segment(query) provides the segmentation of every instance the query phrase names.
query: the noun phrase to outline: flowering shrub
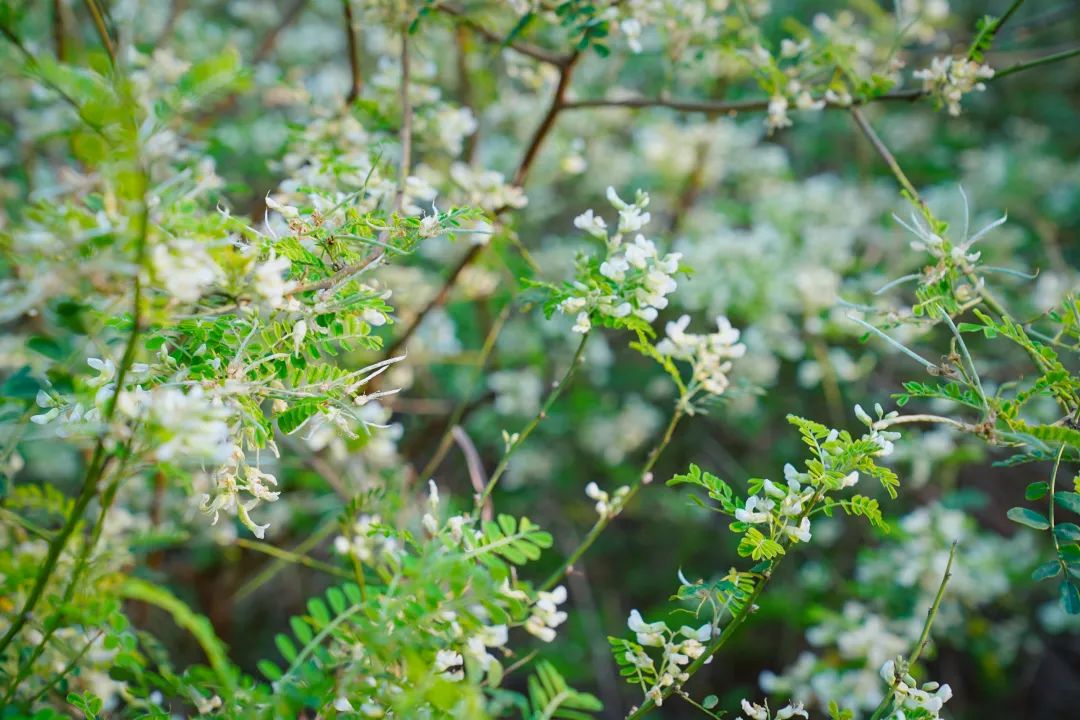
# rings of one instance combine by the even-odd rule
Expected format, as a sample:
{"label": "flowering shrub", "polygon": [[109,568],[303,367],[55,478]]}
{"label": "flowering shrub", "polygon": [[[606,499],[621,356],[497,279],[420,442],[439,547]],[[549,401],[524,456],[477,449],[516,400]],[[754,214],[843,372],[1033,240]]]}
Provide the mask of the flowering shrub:
{"label": "flowering shrub", "polygon": [[[756,0],[492,2],[113,2],[60,0],[45,8],[0,0],[0,167],[0,649],[0,717],[440,718],[739,717],[751,720],[984,717],[1024,694],[1013,669],[1075,643],[1080,613],[1080,299],[1070,238],[1080,229],[1080,186],[1070,119],[1046,110],[1075,82],[1075,48],[1044,51],[1076,18],[1028,11],[1019,0],[978,19],[964,3],[907,1],[818,12]],[[1072,717],[1073,701],[1040,706],[1041,717]],[[1061,673],[1036,678],[1052,696]]]}

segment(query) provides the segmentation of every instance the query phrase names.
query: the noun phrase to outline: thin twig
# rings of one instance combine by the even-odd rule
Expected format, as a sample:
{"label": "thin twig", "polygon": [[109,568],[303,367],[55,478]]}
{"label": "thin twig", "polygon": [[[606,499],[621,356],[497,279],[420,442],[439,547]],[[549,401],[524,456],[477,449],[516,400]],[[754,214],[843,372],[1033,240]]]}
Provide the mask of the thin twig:
{"label": "thin twig", "polygon": [[[605,98],[589,99],[567,102],[562,106],[566,110],[597,108],[612,108],[635,109],[663,108],[685,112],[697,112],[709,115],[734,114],[741,112],[763,111],[768,109],[770,98],[758,98],[742,100],[696,100],[690,99],[629,97],[631,98]],[[856,102],[901,101],[911,102],[925,96],[926,92],[920,89],[911,89],[893,92]],[[826,101],[826,106],[837,109],[846,109],[851,106],[822,99]]]}
{"label": "thin twig", "polygon": [[253,64],[257,64],[266,60],[272,52],[282,32],[295,21],[307,4],[308,0],[294,0],[293,4],[289,7],[281,17],[277,25],[270,29],[264,37],[253,57]]}
{"label": "thin twig", "polygon": [[884,161],[908,195],[912,202],[916,203],[925,217],[929,219],[931,215],[928,207],[915,187],[904,172],[891,152],[870,125],[858,107],[852,107],[850,111],[855,123],[869,141],[874,149]]}
{"label": "thin twig", "polygon": [[111,65],[115,67],[116,61],[116,55],[114,45],[106,27],[103,13],[95,0],[84,0],[86,8],[91,16],[95,29],[108,56]]}
{"label": "thin twig", "polygon": [[507,47],[521,54],[545,63],[559,67],[563,66],[567,61],[568,56],[564,57],[542,48],[525,42],[517,41],[506,42],[505,38],[491,31],[465,15],[464,10],[445,4],[440,4],[435,8],[443,13],[453,17],[462,25],[468,28],[487,41],[501,47]]}
{"label": "thin twig", "polygon": [[[560,66],[560,75],[549,107],[533,135],[513,177],[513,184],[519,187],[523,185],[544,142],[549,135],[557,116],[566,106],[565,95],[580,53],[574,51],[565,63]],[[387,356],[393,355],[402,345],[410,339],[430,312],[445,303],[463,271],[477,259],[485,245],[473,245],[451,271],[438,292],[420,311],[405,328],[389,345],[386,352]],[[496,210],[496,217],[509,208],[504,207]]]}
{"label": "thin twig", "polygon": [[[1001,29],[1024,2],[1024,0],[1014,0],[1004,15],[993,22],[993,27],[986,32],[984,43],[985,47],[989,48],[991,44]],[[981,49],[973,45],[969,51],[967,58],[969,61],[974,59],[981,51]]]}
{"label": "thin twig", "polygon": [[346,103],[351,104],[359,96],[362,85],[362,76],[359,61],[359,42],[356,30],[353,9],[351,0],[342,0],[344,9],[344,22],[346,35],[348,60],[350,71],[350,88],[346,98]]}
{"label": "thin twig", "polygon": [[57,59],[61,63],[65,61],[65,26],[63,14],[64,12],[62,0],[53,0],[52,10],[53,16],[52,28],[53,32],[54,47]]}
{"label": "thin twig", "polygon": [[[483,493],[487,483],[481,459],[475,446],[464,429],[456,425],[451,428],[451,437],[461,450],[465,458],[470,481],[476,493]],[[493,504],[491,498],[487,496],[481,511],[481,520],[490,521],[494,516]]]}
{"label": "thin twig", "polygon": [[[953,541],[944,574],[934,599],[927,613],[927,617],[920,636],[907,661],[909,667],[915,664],[921,656],[929,640],[930,631],[946,589],[947,584],[951,576],[951,570],[957,547],[957,541]],[[896,692],[894,687],[890,687],[890,689],[872,715],[870,720],[881,720],[890,709]]]}
{"label": "thin twig", "polygon": [[[640,490],[643,485],[651,482],[653,469],[672,439],[676,428],[686,413],[683,404],[680,400],[659,442],[649,454],[637,478],[627,494],[623,498],[621,507],[625,508]],[[574,566],[596,541],[616,515],[605,514],[600,517],[583,540],[564,560],[561,564],[540,586],[540,590],[549,590],[561,581],[562,577],[573,570]]]}
{"label": "thin twig", "polygon": [[1080,55],[1080,47],[1070,49],[1049,55],[1030,61],[1018,63],[1002,70],[996,72],[993,80],[1004,77],[1033,68],[1067,59],[1075,56]]}
{"label": "thin twig", "polygon": [[586,332],[582,337],[566,371],[561,378],[555,384],[539,411],[529,423],[510,440],[501,460],[494,470],[490,479],[477,500],[477,507],[483,506],[491,495],[499,480],[506,470],[512,456],[524,443],[531,434],[547,416],[556,401],[572,379],[579,365],[583,362],[584,351],[591,333]]}
{"label": "thin twig", "polygon": [[485,339],[476,363],[476,370],[466,394],[454,409],[447,423],[447,428],[439,442],[432,457],[420,472],[421,480],[430,478],[443,460],[453,441],[452,434],[453,428],[460,425],[470,402],[470,398],[483,377],[494,348],[496,340],[510,315],[512,305],[508,303],[503,309],[492,325]]}
{"label": "thin twig", "polygon": [[271,544],[252,541],[245,538],[238,538],[233,542],[238,546],[265,554],[289,563],[297,564],[345,579],[352,579],[352,574],[338,567],[311,557],[301,552],[296,552],[277,547]]}

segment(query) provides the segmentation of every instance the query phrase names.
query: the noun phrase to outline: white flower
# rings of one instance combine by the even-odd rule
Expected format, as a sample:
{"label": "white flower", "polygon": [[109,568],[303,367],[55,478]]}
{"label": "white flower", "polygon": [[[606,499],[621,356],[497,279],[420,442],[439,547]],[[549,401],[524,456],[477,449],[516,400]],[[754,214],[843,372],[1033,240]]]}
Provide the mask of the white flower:
{"label": "white flower", "polygon": [[770,98],[767,111],[766,124],[767,129],[771,133],[778,129],[790,126],[792,123],[787,113],[789,106],[789,102],[787,98],[781,95],[777,95]]}
{"label": "white flower", "polygon": [[826,104],[826,100],[815,100],[811,94],[806,91],[801,91],[796,98],[796,107],[801,110],[820,110],[824,108]]}
{"label": "white flower", "polygon": [[610,258],[602,263],[600,267],[600,273],[604,276],[616,282],[621,282],[625,280],[626,274],[630,267],[630,264],[627,258],[622,256],[616,256]]}
{"label": "white flower", "polygon": [[769,522],[771,516],[769,512],[774,505],[772,501],[763,499],[757,495],[747,498],[744,508],[735,509],[735,517],[737,521],[755,524]]}
{"label": "white flower", "polygon": [[790,703],[786,706],[778,710],[775,716],[775,720],[787,720],[795,716],[800,716],[807,719],[809,716],[805,709],[802,702]]}
{"label": "white flower", "polygon": [[642,52],[642,46],[640,40],[642,29],[641,22],[632,17],[620,22],[619,27],[626,39],[629,47],[634,53],[638,53]]}
{"label": "white flower", "polygon": [[464,677],[463,667],[464,661],[463,656],[458,652],[450,650],[439,650],[436,654],[433,669],[444,678],[451,681],[461,681]]}
{"label": "white flower", "polygon": [[224,273],[206,250],[204,244],[191,240],[175,240],[167,244],[159,244],[154,247],[151,256],[151,263],[154,269],[154,274],[169,294],[181,302],[196,302],[206,290],[221,282],[224,278]]}
{"label": "white flower", "polygon": [[265,262],[257,264],[253,272],[253,284],[256,293],[262,297],[270,308],[278,308],[283,304],[284,296],[293,290],[296,286],[296,282],[284,279],[283,275],[288,273],[292,263],[288,258],[276,256],[276,252],[271,250],[269,258]]}
{"label": "white flower", "polygon": [[455,108],[444,106],[435,113],[433,120],[440,141],[444,148],[452,155],[458,155],[462,152],[463,138],[473,134],[479,126],[472,112],[468,107]]}
{"label": "white flower", "polygon": [[788,526],[784,526],[784,532],[794,541],[809,542],[811,538],[810,527],[810,521],[808,517],[803,517],[798,527]]}
{"label": "white flower", "polygon": [[607,239],[607,225],[603,218],[598,215],[594,215],[594,211],[591,208],[574,219],[574,226],[598,238],[603,239]]}
{"label": "white flower", "polygon": [[565,612],[558,610],[558,606],[565,602],[567,598],[567,592],[564,586],[559,586],[550,592],[542,591],[537,592],[537,599],[532,609],[532,613],[525,624],[526,631],[546,642],[551,642],[556,638],[555,628],[562,624],[568,617]]}
{"label": "white flower", "polygon": [[768,711],[765,707],[752,703],[745,699],[741,700],[741,706],[743,711],[750,720],[768,720],[769,715]]}
{"label": "white flower", "polygon": [[667,631],[666,624],[662,621],[651,623],[645,623],[638,610],[633,609],[630,614],[627,621],[627,625],[630,630],[635,633],[639,644],[645,646],[662,647],[664,644],[664,635]]}
{"label": "white flower", "polygon": [[442,233],[442,229],[441,224],[437,215],[427,215],[421,219],[419,226],[418,233],[421,238],[430,238],[438,236]]}
{"label": "white flower", "polygon": [[297,218],[300,212],[293,206],[284,204],[267,195],[265,199],[265,203],[268,209],[275,211],[287,219]]}
{"label": "white flower", "polygon": [[913,77],[923,80],[923,90],[932,94],[947,107],[949,114],[955,116],[961,114],[960,102],[964,94],[985,89],[985,85],[981,80],[992,78],[995,71],[987,65],[959,57],[936,57],[932,59],[930,67],[913,72]]}

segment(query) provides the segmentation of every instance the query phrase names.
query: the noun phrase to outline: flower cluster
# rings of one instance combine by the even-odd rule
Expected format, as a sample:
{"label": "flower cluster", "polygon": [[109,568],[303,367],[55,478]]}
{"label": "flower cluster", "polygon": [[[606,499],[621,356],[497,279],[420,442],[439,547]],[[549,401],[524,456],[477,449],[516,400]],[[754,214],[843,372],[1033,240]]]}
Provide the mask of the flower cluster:
{"label": "flower cluster", "polygon": [[564,586],[559,585],[551,591],[539,591],[531,613],[524,626],[526,631],[545,642],[552,642],[556,636],[555,629],[566,621],[568,616],[566,612],[558,609],[567,599],[567,592]]}
{"label": "flower cluster", "polygon": [[[668,296],[676,290],[677,284],[673,276],[679,271],[680,253],[668,253],[661,257],[654,243],[638,233],[652,218],[645,210],[649,203],[649,196],[639,190],[633,203],[624,202],[610,186],[607,193],[608,199],[620,214],[614,233],[610,235],[606,221],[590,209],[575,219],[574,224],[591,236],[605,241],[606,255],[600,263],[593,261],[582,264],[576,280],[557,305],[562,313],[576,317],[574,332],[585,333],[591,329],[593,320],[600,319],[606,324],[616,326],[625,325],[628,318],[637,318],[647,324],[655,320],[659,311],[668,305]],[[632,241],[624,241],[624,234],[636,233]]]}
{"label": "flower cluster", "polygon": [[629,486],[623,485],[616,489],[613,496],[599,488],[596,482],[589,482],[585,489],[586,495],[596,503],[595,508],[601,520],[609,520],[617,516],[621,511],[630,490]]}
{"label": "flower cluster", "polygon": [[656,349],[661,355],[689,362],[692,369],[692,382],[698,384],[709,395],[722,395],[730,385],[728,375],[732,366],[732,360],[744,357],[747,347],[739,341],[740,331],[734,328],[726,317],[721,315],[716,318],[719,331],[707,334],[695,334],[685,332],[691,318],[685,314],[676,321],[666,323],[666,337],[656,345]]}
{"label": "flower cluster", "polygon": [[950,685],[928,682],[919,687],[916,680],[907,671],[907,662],[899,656],[894,660],[886,661],[880,671],[881,678],[892,688],[901,707],[891,717],[899,720],[905,717],[904,709],[925,711],[918,716],[930,720],[938,720],[943,705],[953,696]]}
{"label": "flower cluster", "polygon": [[353,557],[362,563],[370,563],[378,559],[391,559],[401,555],[403,551],[398,541],[383,524],[379,515],[360,515],[352,527],[351,536],[341,535],[335,538],[334,547],[339,554]]}
{"label": "flower cluster", "polygon": [[[816,491],[812,485],[803,486],[809,479],[808,473],[799,473],[790,463],[784,467],[786,486],[776,484],[767,479],[762,481],[762,493],[748,496],[743,507],[734,511],[735,520],[750,525],[767,525],[770,539],[786,538],[789,543],[809,542],[811,538],[811,525],[806,513]],[[852,471],[840,483],[840,488],[853,487],[859,480],[858,472]]]}
{"label": "flower cluster", "polygon": [[777,710],[775,714],[771,713],[767,702],[761,705],[743,699],[740,704],[745,717],[737,716],[736,720],[788,720],[794,717],[808,718],[809,716],[801,702],[793,702]]}
{"label": "flower cluster", "polygon": [[888,430],[889,422],[900,414],[896,411],[885,412],[880,404],[875,403],[874,407],[877,418],[875,421],[858,403],[854,407],[854,414],[871,431],[863,437],[873,442],[879,447],[878,457],[889,457],[895,449],[894,441],[900,438],[900,433]]}
{"label": "flower cluster", "polygon": [[912,76],[923,81],[923,90],[929,93],[946,106],[950,115],[957,116],[961,111],[960,101],[965,93],[985,90],[985,84],[980,81],[992,78],[995,74],[993,69],[987,65],[965,58],[947,56],[933,58],[930,67],[915,71]]}
{"label": "flower cluster", "polygon": [[[714,629],[710,622],[695,629],[685,625],[676,630],[671,630],[664,621],[646,623],[637,609],[631,611],[627,621],[628,629],[636,635],[637,644],[623,641],[625,648],[622,658],[617,658],[623,666],[632,668],[638,680],[645,687],[645,694],[657,707],[661,706],[667,689],[680,687],[690,677],[684,668],[698,658],[706,651],[706,645],[712,637]],[[660,648],[659,663],[643,648]]]}

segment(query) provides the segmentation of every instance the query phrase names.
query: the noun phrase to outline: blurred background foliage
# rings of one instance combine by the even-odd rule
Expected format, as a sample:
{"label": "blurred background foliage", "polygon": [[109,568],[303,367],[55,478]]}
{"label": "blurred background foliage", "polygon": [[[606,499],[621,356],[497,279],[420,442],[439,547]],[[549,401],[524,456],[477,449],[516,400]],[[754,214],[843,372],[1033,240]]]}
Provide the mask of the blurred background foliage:
{"label": "blurred background foliage", "polygon": [[[694,462],[728,480],[782,476],[782,466],[801,457],[801,443],[783,419],[789,412],[852,429],[854,404],[894,406],[890,396],[921,371],[848,319],[848,304],[881,303],[873,291],[923,262],[890,214],[908,212],[891,176],[843,110],[796,114],[794,126],[768,136],[759,113],[709,115],[663,107],[563,109],[523,179],[527,205],[503,214],[487,244],[474,252],[470,235],[426,242],[416,254],[381,271],[398,319],[379,330],[389,345],[420,315],[465,253],[479,254],[399,349],[408,353],[381,384],[403,390],[370,411],[387,429],[354,440],[314,433],[287,438],[277,472],[286,498],[268,508],[271,544],[330,560],[338,516],[348,496],[379,488],[381,513],[415,521],[427,478],[419,473],[439,454],[431,475],[461,508],[472,502],[467,455],[473,446],[490,472],[503,450],[502,432],[524,426],[574,352],[569,318],[545,319],[517,278],[564,279],[584,242],[571,221],[588,207],[601,208],[606,187],[651,193],[652,236],[695,268],[660,321],[691,312],[699,324],[725,313],[749,346],[725,401],[683,426],[643,491],[570,575],[571,620],[547,654],[570,681],[603,699],[607,717],[621,717],[635,697],[617,676],[604,636],[623,635],[629,610],[666,607],[679,569],[689,577],[719,577],[736,561],[735,542],[723,524],[662,483]],[[699,694],[716,693],[725,708],[764,689],[786,698],[786,682],[855,702],[883,660],[907,648],[936,586],[951,539],[961,539],[957,573],[937,624],[930,676],[949,681],[956,695],[947,708],[953,718],[1066,717],[1080,704],[1080,627],[1057,607],[1052,586],[1028,580],[1046,550],[1032,533],[1005,520],[1027,483],[1049,472],[1044,466],[995,467],[996,451],[948,431],[911,429],[900,443],[893,463],[904,485],[899,501],[880,499],[892,529],[887,534],[856,523],[822,522],[800,561],[784,565],[750,625],[692,683]],[[352,81],[338,0],[142,3],[134,43],[187,59],[235,53],[246,70],[223,99],[187,112],[184,130],[201,141],[224,182],[221,198],[235,214],[263,220],[266,194],[314,156],[325,163],[397,132],[396,57],[376,6],[355,9],[361,88],[345,122],[337,110]],[[937,215],[959,225],[966,190],[976,228],[1007,212],[1009,221],[981,243],[985,263],[1039,274],[1034,280],[998,275],[998,290],[1022,318],[1039,316],[1077,285],[1080,221],[1080,61],[1071,60],[1002,79],[964,100],[964,114],[953,118],[927,101],[876,103],[865,112]],[[674,393],[655,364],[602,335],[590,346],[583,371],[512,463],[495,501],[498,511],[527,515],[554,533],[562,554],[574,547],[596,517],[582,489],[592,480],[609,489],[631,481],[662,427]],[[455,161],[498,172],[509,185],[553,91],[557,69],[488,41],[470,22],[503,36],[515,17],[498,3],[466,2],[450,14],[427,2],[415,26],[418,173],[444,179]],[[130,549],[165,583],[207,616],[245,670],[274,653],[273,634],[328,584],[325,576],[233,543],[236,527],[206,524],[181,488],[160,488],[131,504],[158,507],[156,543]],[[613,97],[760,98],[760,89],[724,78],[723,58],[702,49],[674,57],[663,37],[646,32],[638,54],[611,38],[611,58],[589,49],[578,59],[567,100]],[[0,79],[0,199],[11,219],[71,150],[64,120],[26,92],[7,63]],[[1080,36],[1080,6],[1051,0],[1022,6],[986,58],[996,68],[1066,49]],[[953,0],[930,45],[901,54],[910,68],[967,45],[980,14],[1004,10],[989,3]],[[14,483],[73,484],[81,460],[62,445],[22,442]],[[848,11],[849,3],[777,0],[759,22],[764,38],[773,45],[816,14]],[[85,53],[94,39],[80,5],[59,0],[68,54]],[[54,28],[49,3],[15,13],[21,34],[45,51]],[[475,203],[498,209],[507,199],[468,181],[417,205]],[[564,30],[531,26],[519,38],[559,57],[575,42]],[[986,377],[1006,379],[1022,372],[1023,357],[984,356]],[[0,365],[11,370],[25,362],[14,324],[0,343]],[[179,664],[201,657],[191,640],[165,632]],[[459,405],[465,446],[437,447]],[[481,354],[485,339],[508,303],[516,303],[487,358]],[[341,361],[361,367],[380,355],[360,349]],[[662,717],[691,717],[692,708],[672,703]],[[163,620],[145,609],[133,619],[150,628]],[[462,107],[475,119],[476,132],[462,132]],[[557,566],[557,554],[542,559],[538,577]]]}

